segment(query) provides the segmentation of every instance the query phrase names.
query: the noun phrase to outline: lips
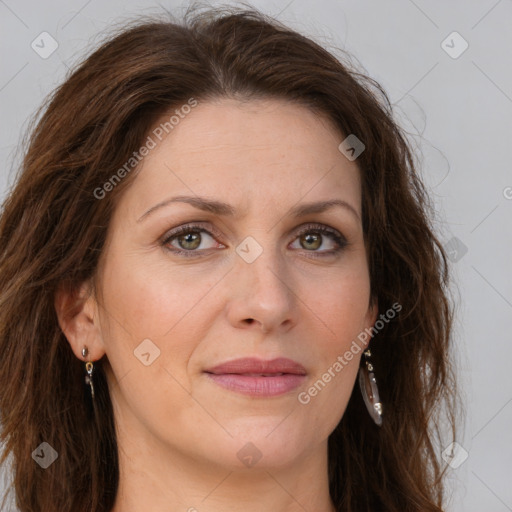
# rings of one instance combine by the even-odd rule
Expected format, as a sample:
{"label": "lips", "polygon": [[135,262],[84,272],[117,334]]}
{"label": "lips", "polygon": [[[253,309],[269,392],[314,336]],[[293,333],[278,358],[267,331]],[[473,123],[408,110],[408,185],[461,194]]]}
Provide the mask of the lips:
{"label": "lips", "polygon": [[218,374],[233,374],[253,376],[271,376],[287,374],[302,375],[306,374],[305,368],[299,363],[287,358],[279,358],[267,361],[256,358],[243,358],[226,362],[206,370],[207,373]]}
{"label": "lips", "polygon": [[257,397],[270,397],[284,394],[291,391],[301,385],[306,377],[306,370],[302,365],[290,359],[284,358],[279,358],[268,361],[256,358],[245,358],[226,362],[204,371],[207,376],[215,383],[225,389],[241,394]]}

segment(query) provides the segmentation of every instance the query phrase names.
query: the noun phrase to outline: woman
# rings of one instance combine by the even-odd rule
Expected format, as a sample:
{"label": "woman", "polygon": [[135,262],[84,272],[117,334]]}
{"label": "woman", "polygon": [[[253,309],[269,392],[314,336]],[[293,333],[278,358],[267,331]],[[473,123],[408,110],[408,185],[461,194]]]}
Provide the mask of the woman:
{"label": "woman", "polygon": [[447,294],[448,275],[444,251],[433,231],[428,198],[414,168],[410,147],[393,119],[387,96],[374,81],[353,71],[315,43],[256,11],[209,11],[186,16],[183,24],[154,20],[139,21],[103,44],[56,90],[32,134],[20,176],[4,204],[0,224],[0,352],[0,405],[5,455],[14,457],[13,486],[20,511],[244,510],[249,511],[443,511],[443,472],[438,441],[441,404],[454,426],[454,387],[449,353],[452,312]]}

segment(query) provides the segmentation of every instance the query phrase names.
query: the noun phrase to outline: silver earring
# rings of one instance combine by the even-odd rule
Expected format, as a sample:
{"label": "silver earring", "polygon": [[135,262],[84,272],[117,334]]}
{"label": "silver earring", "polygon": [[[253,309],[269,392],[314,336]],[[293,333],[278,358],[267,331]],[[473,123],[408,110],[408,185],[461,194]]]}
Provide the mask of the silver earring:
{"label": "silver earring", "polygon": [[382,426],[382,404],[380,401],[376,380],[373,370],[373,366],[370,361],[371,351],[368,349],[363,352],[365,359],[364,364],[359,371],[359,383],[362,395],[367,408],[370,415],[374,421],[378,426]]}
{"label": "silver earring", "polygon": [[[89,385],[91,389],[91,395],[94,400],[95,395],[94,392],[94,388],[92,374],[93,374],[94,366],[92,361],[87,361],[85,365],[86,371],[87,371],[87,375],[85,377],[85,381],[86,385]],[[88,349],[85,345],[82,351],[82,355],[85,359],[89,353]]]}

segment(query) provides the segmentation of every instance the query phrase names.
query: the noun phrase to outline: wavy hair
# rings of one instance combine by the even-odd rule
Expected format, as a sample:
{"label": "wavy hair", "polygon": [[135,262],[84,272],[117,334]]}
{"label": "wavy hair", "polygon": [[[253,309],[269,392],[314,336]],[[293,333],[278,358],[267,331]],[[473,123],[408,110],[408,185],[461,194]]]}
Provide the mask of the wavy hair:
{"label": "wavy hair", "polygon": [[[95,278],[112,213],[121,194],[137,176],[130,172],[100,200],[97,192],[143,143],[155,121],[192,97],[201,102],[221,98],[275,98],[296,102],[333,121],[342,138],[354,133],[367,147],[356,162],[361,173],[363,228],[368,257],[372,297],[377,300],[382,313],[398,301],[403,310],[371,340],[372,355],[385,415],[380,429],[370,419],[356,385],[343,418],[328,439],[329,491],[338,512],[440,512],[444,504],[444,473],[440,441],[446,425],[454,439],[457,405],[451,347],[453,315],[446,255],[434,231],[434,209],[417,171],[418,165],[406,135],[394,120],[390,100],[378,83],[355,69],[346,53],[336,57],[321,45],[256,10],[223,7],[201,11],[189,10],[180,21],[163,16],[139,18],[112,34],[74,70],[48,98],[30,125],[20,171],[4,202],[0,219],[0,406],[2,462],[13,456],[12,482],[19,511],[109,512],[114,504],[119,480],[118,457],[113,411],[103,365],[105,357],[96,364],[95,380],[96,400],[92,402],[84,382],[84,363],[75,357],[57,321],[54,299],[60,286],[76,293],[83,281]],[[58,461],[44,471],[33,461],[32,452],[44,441],[58,452]]]}

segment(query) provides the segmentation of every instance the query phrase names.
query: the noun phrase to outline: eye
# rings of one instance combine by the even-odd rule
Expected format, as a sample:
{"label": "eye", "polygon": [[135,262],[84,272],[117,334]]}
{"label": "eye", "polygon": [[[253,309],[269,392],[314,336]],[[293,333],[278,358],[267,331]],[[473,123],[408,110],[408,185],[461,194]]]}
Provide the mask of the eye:
{"label": "eye", "polygon": [[[223,248],[227,247],[216,241],[212,233],[200,225],[196,224],[189,224],[178,227],[165,235],[161,243],[170,251],[175,254],[187,257],[193,257],[200,256],[201,252],[216,248]],[[303,227],[296,235],[296,241],[293,243],[299,243],[301,247],[291,247],[295,249],[303,249],[313,257],[332,256],[342,251],[348,244],[344,236],[336,230],[321,224],[310,224]],[[323,250],[319,251],[326,243],[326,238],[329,246]]]}
{"label": "eye", "polygon": [[[162,243],[165,246],[172,246],[168,249],[177,254],[185,256],[197,256],[198,250],[207,250],[215,247],[215,245],[208,247],[208,239],[215,241],[212,234],[207,230],[199,225],[189,224],[177,228],[168,233]],[[226,246],[218,244],[223,248]]]}
{"label": "eye", "polygon": [[[336,230],[320,224],[315,224],[311,225],[307,225],[300,230],[296,242],[307,252],[313,252],[312,256],[317,257],[327,256],[336,254],[343,250],[348,244],[348,243],[344,236]],[[325,250],[317,251],[325,245],[325,238],[330,239],[329,247]]]}

